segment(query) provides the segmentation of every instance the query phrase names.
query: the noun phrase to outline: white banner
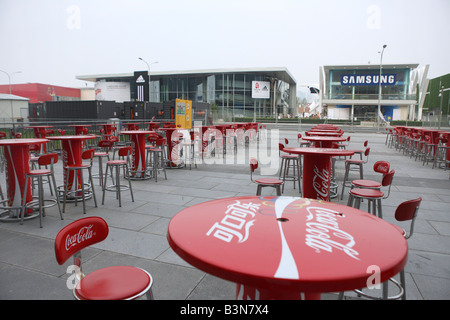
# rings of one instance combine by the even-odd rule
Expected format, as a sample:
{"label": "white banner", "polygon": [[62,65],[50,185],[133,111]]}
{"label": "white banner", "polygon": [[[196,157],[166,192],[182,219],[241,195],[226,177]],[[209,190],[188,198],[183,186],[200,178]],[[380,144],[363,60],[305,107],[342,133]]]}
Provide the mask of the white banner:
{"label": "white banner", "polygon": [[266,81],[252,81],[252,98],[266,99],[270,99],[270,82]]}

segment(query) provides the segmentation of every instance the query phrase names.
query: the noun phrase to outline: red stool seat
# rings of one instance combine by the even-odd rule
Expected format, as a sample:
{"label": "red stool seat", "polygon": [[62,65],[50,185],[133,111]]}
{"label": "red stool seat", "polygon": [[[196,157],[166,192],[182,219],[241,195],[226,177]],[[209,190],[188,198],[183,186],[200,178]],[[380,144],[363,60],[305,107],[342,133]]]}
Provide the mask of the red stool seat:
{"label": "red stool seat", "polygon": [[346,162],[356,164],[364,164],[365,162],[364,160],[354,159],[347,159]]}
{"label": "red stool seat", "polygon": [[89,168],[92,166],[89,164],[69,164],[71,165],[67,165],[65,168],[73,169],[80,168]]}
{"label": "red stool seat", "polygon": [[45,169],[37,169],[35,170],[30,170],[30,173],[29,171],[28,175],[35,176],[42,175],[46,175],[51,174],[51,170]]}
{"label": "red stool seat", "polygon": [[77,297],[83,300],[122,300],[131,299],[146,291],[149,286],[151,286],[152,280],[148,273],[141,269],[129,266],[113,266],[91,272],[82,279],[74,291]]}
{"label": "red stool seat", "polygon": [[285,158],[290,159],[294,159],[299,158],[299,155],[289,154],[283,154],[282,157]]}
{"label": "red stool seat", "polygon": [[352,195],[360,197],[369,198],[376,198],[383,197],[384,195],[384,193],[379,190],[371,189],[351,189],[350,192]]}
{"label": "red stool seat", "polygon": [[106,163],[109,165],[125,165],[127,163],[126,160],[111,160]]}
{"label": "red stool seat", "polygon": [[275,185],[275,184],[279,185],[283,184],[283,181],[278,179],[272,178],[263,178],[255,180],[255,182],[260,184]]}
{"label": "red stool seat", "polygon": [[352,181],[352,185],[356,187],[375,188],[379,188],[381,187],[381,183],[376,181],[371,180],[367,180],[359,179],[358,180],[354,180]]}
{"label": "red stool seat", "polygon": [[109,154],[110,153],[104,152],[95,152],[94,156],[108,156]]}

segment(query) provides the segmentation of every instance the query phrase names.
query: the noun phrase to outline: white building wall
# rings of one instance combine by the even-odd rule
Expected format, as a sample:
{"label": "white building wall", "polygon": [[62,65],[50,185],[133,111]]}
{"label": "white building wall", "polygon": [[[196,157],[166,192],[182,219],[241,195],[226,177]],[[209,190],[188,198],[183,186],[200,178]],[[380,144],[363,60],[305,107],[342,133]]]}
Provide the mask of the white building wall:
{"label": "white building wall", "polygon": [[130,91],[130,83],[126,82],[112,82],[100,81],[95,83],[95,100],[107,101],[111,101],[122,102],[131,100]]}

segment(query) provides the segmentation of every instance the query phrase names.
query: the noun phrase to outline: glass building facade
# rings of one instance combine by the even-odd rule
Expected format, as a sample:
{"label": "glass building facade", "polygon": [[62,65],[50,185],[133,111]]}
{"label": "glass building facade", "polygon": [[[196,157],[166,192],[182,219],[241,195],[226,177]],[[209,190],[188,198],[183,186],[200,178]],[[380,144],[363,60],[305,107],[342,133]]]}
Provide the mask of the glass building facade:
{"label": "glass building facade", "polygon": [[[421,85],[426,80],[427,67],[419,69],[417,64],[401,64],[397,65],[383,65],[380,72],[380,65],[320,66],[320,105],[322,115],[332,119],[350,119],[354,118],[364,121],[377,121],[377,114],[386,121],[397,120],[412,120],[420,117],[423,103],[419,97],[423,92]],[[377,111],[380,105],[380,112]]]}
{"label": "glass building facade", "polygon": [[[160,72],[151,72],[150,77],[150,102],[159,102],[172,101],[176,99],[185,99],[200,102],[210,103],[212,108],[216,110],[217,117],[229,121],[233,117],[272,117],[276,114],[286,116],[290,114],[297,114],[296,83],[286,68],[269,68],[267,69],[240,69],[185,71],[168,73]],[[132,101],[136,101],[135,86],[130,75],[101,75],[97,76],[78,76],[77,79],[91,81],[130,81],[130,97]],[[264,81],[270,83],[270,97],[266,99],[258,99],[252,98],[252,81]]]}

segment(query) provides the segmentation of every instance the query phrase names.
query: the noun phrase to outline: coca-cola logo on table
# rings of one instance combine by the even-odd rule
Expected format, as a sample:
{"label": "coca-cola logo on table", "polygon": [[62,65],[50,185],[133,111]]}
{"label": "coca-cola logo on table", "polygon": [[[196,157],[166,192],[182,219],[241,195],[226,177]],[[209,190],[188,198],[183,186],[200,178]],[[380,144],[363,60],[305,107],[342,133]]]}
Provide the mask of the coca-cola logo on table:
{"label": "coca-cola logo on table", "polygon": [[315,165],[313,172],[314,172],[313,183],[313,187],[317,194],[317,199],[327,201],[328,199],[330,180],[330,174],[328,170],[324,169],[321,172]]}
{"label": "coca-cola logo on table", "polygon": [[72,235],[68,234],[65,241],[65,247],[66,251],[70,250],[73,247],[89,239],[91,239],[94,234],[93,230],[92,229],[93,225],[88,225],[90,226],[85,226],[80,228],[78,232]]}
{"label": "coca-cola logo on table", "polygon": [[339,229],[338,219],[344,218],[343,214],[330,209],[318,207],[309,207],[305,209],[308,211],[306,227],[306,235],[305,244],[314,249],[319,253],[323,251],[332,253],[334,249],[341,250],[353,259],[360,260],[358,257],[359,253],[353,248],[356,243],[352,235],[344,231]]}
{"label": "coca-cola logo on table", "polygon": [[242,203],[237,199],[235,203],[228,206],[225,212],[225,216],[220,222],[216,222],[206,234],[208,236],[212,235],[217,238],[226,242],[230,242],[233,238],[237,239],[238,243],[243,243],[248,239],[250,227],[253,226],[255,219],[249,220],[254,217],[262,204],[255,204],[251,202],[247,203]]}

